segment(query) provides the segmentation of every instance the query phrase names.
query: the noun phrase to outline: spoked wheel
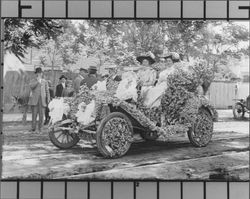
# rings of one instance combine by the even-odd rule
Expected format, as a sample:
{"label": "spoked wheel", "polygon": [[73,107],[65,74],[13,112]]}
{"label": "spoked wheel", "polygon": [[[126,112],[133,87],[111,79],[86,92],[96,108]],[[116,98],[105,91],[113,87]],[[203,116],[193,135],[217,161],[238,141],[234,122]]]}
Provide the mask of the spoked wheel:
{"label": "spoked wheel", "polygon": [[234,107],[233,108],[233,114],[235,119],[243,119],[245,114],[245,111],[243,105],[239,103],[236,103]]}
{"label": "spoked wheel", "polygon": [[126,154],[130,147],[133,140],[133,128],[131,122],[127,116],[125,114],[117,112],[113,112],[103,119],[100,124],[98,128],[96,136],[97,142],[97,147],[99,151],[104,157],[113,158],[117,158],[122,156]]}
{"label": "spoked wheel", "polygon": [[[79,139],[78,135],[69,133],[69,131],[67,130],[56,130],[52,129],[49,133],[49,137],[51,141],[54,145],[60,149],[67,149],[71,148],[77,144],[79,142],[80,138]],[[67,127],[66,125],[63,127]]]}
{"label": "spoked wheel", "polygon": [[196,122],[195,122],[189,130],[188,132],[188,136],[191,143],[193,145],[197,147],[203,147],[207,145],[210,141],[212,137],[213,131],[213,119],[210,113],[204,108],[200,108],[198,114]]}

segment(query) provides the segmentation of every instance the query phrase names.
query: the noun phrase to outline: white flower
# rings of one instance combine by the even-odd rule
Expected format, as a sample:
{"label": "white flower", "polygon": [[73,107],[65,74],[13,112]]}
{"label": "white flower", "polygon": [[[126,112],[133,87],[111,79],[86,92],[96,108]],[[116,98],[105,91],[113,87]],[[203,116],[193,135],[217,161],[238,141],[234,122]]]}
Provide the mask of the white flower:
{"label": "white flower", "polygon": [[78,112],[76,113],[77,121],[82,124],[85,125],[87,125],[94,121],[95,119],[94,110],[95,112],[95,100],[92,100],[90,104],[87,105],[83,102],[79,104],[78,108]]}

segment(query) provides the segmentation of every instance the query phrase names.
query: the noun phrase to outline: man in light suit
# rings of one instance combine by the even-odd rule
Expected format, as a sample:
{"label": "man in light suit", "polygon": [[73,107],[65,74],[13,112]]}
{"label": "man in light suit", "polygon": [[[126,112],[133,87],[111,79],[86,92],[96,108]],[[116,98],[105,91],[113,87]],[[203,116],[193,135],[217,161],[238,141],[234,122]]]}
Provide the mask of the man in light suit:
{"label": "man in light suit", "polygon": [[39,67],[35,69],[36,78],[31,81],[30,84],[30,90],[31,88],[30,96],[28,104],[29,105],[32,107],[32,127],[31,131],[36,131],[37,115],[39,114],[38,132],[42,132],[41,131],[43,125],[44,115],[44,111],[50,101],[50,97],[49,90],[48,82],[44,79],[43,80],[43,76],[42,69]]}

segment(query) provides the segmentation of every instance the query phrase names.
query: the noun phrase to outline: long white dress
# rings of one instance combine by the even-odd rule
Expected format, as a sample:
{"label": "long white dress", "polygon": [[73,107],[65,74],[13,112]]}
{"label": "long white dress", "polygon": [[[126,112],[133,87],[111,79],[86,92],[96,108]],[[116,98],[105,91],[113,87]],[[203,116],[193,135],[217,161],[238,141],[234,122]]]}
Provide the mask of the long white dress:
{"label": "long white dress", "polygon": [[166,69],[161,72],[160,72],[158,81],[156,85],[156,86],[149,88],[145,96],[144,103],[144,105],[148,107],[148,108],[159,107],[161,103],[161,96],[163,95],[167,88],[167,79],[170,74],[174,71],[174,69],[173,67]]}
{"label": "long white dress", "polygon": [[122,80],[119,84],[117,89],[116,92],[115,96],[121,100],[134,99],[132,100],[137,101],[138,96],[136,87],[137,85],[137,74],[131,71],[129,72],[125,72],[122,76]]}
{"label": "long white dress", "polygon": [[140,92],[141,97],[143,100],[144,101],[146,100],[148,91],[153,88],[155,83],[157,79],[157,72],[153,68],[147,67],[149,68],[144,68],[137,73],[138,79],[141,85],[141,94]]}

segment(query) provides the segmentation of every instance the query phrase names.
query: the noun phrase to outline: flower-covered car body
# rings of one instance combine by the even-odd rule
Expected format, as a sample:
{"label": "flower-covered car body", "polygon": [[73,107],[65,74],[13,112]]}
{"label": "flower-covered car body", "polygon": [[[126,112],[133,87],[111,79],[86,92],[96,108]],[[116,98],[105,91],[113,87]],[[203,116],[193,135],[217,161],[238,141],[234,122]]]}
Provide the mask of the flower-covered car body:
{"label": "flower-covered car body", "polygon": [[[121,82],[114,82],[116,88],[110,90],[106,82],[99,82],[92,90],[83,85],[78,95],[73,98],[61,98],[53,100],[49,106],[51,113],[51,119],[49,135],[52,142],[55,146],[64,149],[70,148],[77,144],[80,138],[90,140],[96,139],[98,149],[103,156],[113,158],[122,156],[128,151],[133,140],[133,134],[138,133],[146,140],[167,140],[171,137],[179,133],[188,133],[189,140],[194,146],[201,147],[206,146],[212,138],[213,130],[213,123],[217,118],[217,112],[210,104],[206,97],[198,93],[198,88],[204,81],[211,81],[212,77],[209,70],[199,64],[194,66],[184,67],[182,63],[181,67],[176,65],[176,68],[168,77],[167,83],[164,91],[156,101],[160,102],[152,104],[159,104],[149,107],[145,101],[146,97],[140,93],[139,81],[134,73],[124,75]],[[150,99],[151,94],[147,94]],[[157,87],[153,87],[149,89],[154,89]]]}

